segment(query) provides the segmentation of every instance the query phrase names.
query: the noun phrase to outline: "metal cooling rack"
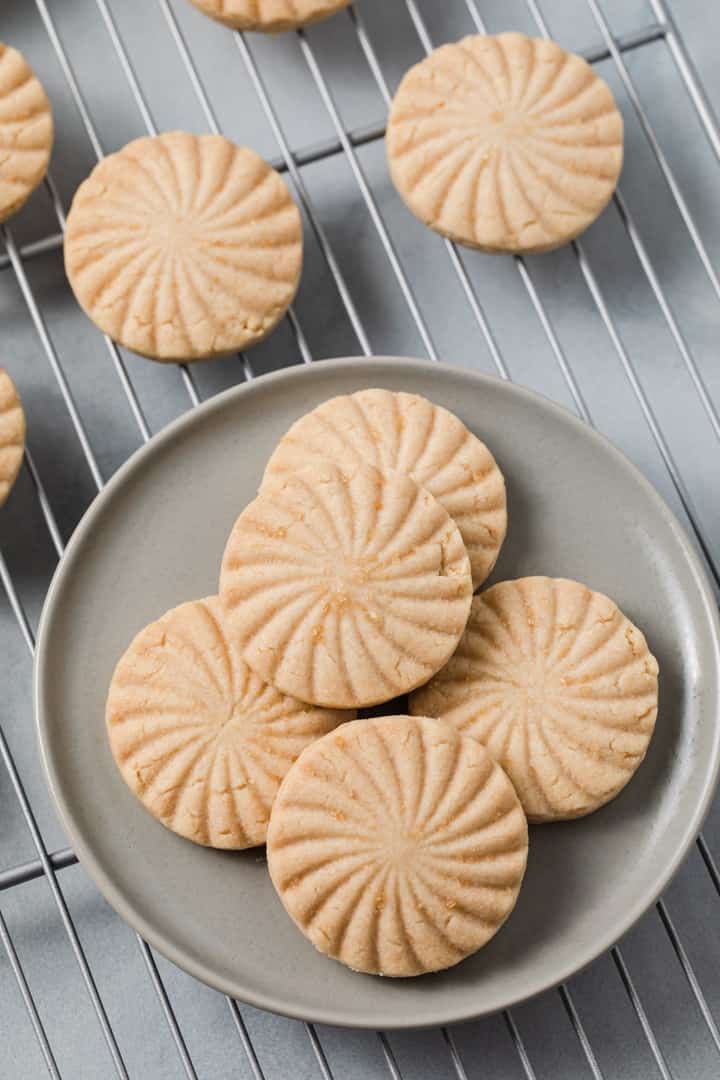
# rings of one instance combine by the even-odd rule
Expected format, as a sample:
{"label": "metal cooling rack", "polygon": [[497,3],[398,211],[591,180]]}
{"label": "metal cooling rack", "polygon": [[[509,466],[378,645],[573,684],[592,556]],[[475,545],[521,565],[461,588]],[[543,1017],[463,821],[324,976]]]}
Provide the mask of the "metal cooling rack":
{"label": "metal cooling rack", "polygon": [[[174,416],[224,387],[283,365],[356,352],[422,353],[524,382],[564,403],[612,437],[645,471],[681,516],[720,588],[718,303],[720,129],[710,101],[720,95],[716,47],[720,10],[692,0],[666,0],[544,0],[384,0],[363,0],[323,25],[273,40],[234,34],[202,17],[183,0],[3,0],[0,37],[24,50],[51,93],[58,129],[51,176],[25,210],[0,232],[2,360],[19,385],[30,421],[26,466],[1,519],[0,669],[4,683],[1,728],[0,1003],[5,1036],[0,1075],[11,1077],[211,1077],[317,1080],[628,1077],[701,1078],[720,1077],[719,807],[665,897],[614,950],[568,983],[500,1016],[455,1028],[411,1033],[341,1031],[270,1016],[210,991],[159,957],[109,910],[67,848],[39,773],[31,721],[30,668],[39,611],[57,556],[92,496],[131,451]],[[281,329],[247,356],[190,368],[153,365],[124,353],[80,316],[62,275],[62,232],[71,193],[97,159],[135,135],[181,126],[223,132],[262,151],[288,178],[305,217],[307,247],[303,286]],[[482,29],[515,29],[551,36],[595,62],[613,87],[626,119],[627,163],[613,205],[581,241],[551,256],[503,259],[460,251],[421,228],[402,208],[387,179],[382,146],[386,107],[404,69],[435,45]]]}

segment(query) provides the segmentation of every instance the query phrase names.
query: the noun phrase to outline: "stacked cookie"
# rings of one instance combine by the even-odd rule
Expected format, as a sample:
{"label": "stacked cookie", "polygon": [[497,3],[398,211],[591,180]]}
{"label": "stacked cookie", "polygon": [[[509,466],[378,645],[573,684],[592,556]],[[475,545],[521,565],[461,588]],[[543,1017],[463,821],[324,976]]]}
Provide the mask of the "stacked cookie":
{"label": "stacked cookie", "polygon": [[[371,389],[325,401],[290,427],[267,464],[258,495],[240,514],[225,545],[218,596],[182,604],[137,634],[115,670],[108,698],[107,723],[112,752],[126,782],[150,812],[171,830],[200,844],[237,850],[266,842],[270,875],[287,912],[319,950],[358,970],[404,977],[455,964],[489,940],[511,912],[521,887],[528,850],[527,821],[556,821],[588,814],[618,794],[645,756],[657,712],[657,667],[643,636],[609,599],[572,580],[537,578],[506,581],[474,595],[496,563],[507,527],[505,483],[490,450],[451,412],[413,394]],[[392,701],[409,693],[408,714],[356,719],[358,709]]]}

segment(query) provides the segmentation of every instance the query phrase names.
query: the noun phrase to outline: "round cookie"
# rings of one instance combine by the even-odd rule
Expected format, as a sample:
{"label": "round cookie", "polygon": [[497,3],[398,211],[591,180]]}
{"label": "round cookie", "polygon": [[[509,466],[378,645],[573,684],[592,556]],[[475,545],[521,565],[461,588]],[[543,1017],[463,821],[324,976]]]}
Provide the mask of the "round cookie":
{"label": "round cookie", "polygon": [[579,236],[598,216],[614,192],[623,161],[623,121],[610,89],[585,60],[560,48],[555,42],[504,32],[496,36],[476,35],[439,48],[405,74],[393,101],[387,127],[386,144],[391,176],[398,191],[412,212],[429,227],[455,241],[490,252],[532,253],[551,250]]}
{"label": "round cookie", "polygon": [[100,162],[77,190],[67,220],[65,239],[65,268],[75,296],[89,317],[111,338],[131,350],[159,361],[199,360],[243,350],[263,339],[277,324],[296,294],[302,263],[302,228],[300,214],[282,178],[260,156],[218,135],[196,135],[174,132],[135,140]]}
{"label": "round cookie", "polygon": [[131,643],[115,669],[107,699],[106,721],[111,750],[124,780],[150,813],[172,831],[197,843],[217,848],[242,849],[265,842],[270,810],[280,783],[291,764],[309,743],[352,717],[354,713],[314,708],[286,696],[264,683],[245,665],[228,640],[219,599],[214,597],[177,606],[142,630]]}
{"label": "round cookie", "polygon": [[0,367],[0,507],[5,502],[15,481],[23,460],[26,428],[24,412],[14,384],[5,370]]}
{"label": "round cookie", "polygon": [[46,173],[53,143],[53,122],[51,108],[43,87],[20,52],[0,42],[0,222],[4,221],[22,206],[41,182]]}
{"label": "round cookie", "polygon": [[452,660],[437,676],[411,696],[409,708],[413,714],[439,717],[482,742],[506,771],[515,786],[530,822],[565,820],[589,814],[616,796],[641,764],[654,729],[658,698],[658,666],[643,636],[609,598],[571,580],[531,577],[500,583],[474,598],[467,629]]}
{"label": "round cookie", "polygon": [[354,721],[310,746],[287,773],[273,807],[267,841],[268,867],[279,897],[294,922],[319,950],[359,972],[408,977],[450,967],[482,947],[497,931],[514,907],[525,870],[528,841],[526,819],[510,781],[479,743],[432,719],[396,716]]}
{"label": "round cookie", "polygon": [[230,27],[241,30],[255,30],[269,32],[277,32],[294,29],[325,19],[348,5],[352,0],[190,0],[194,5],[205,14]]}
{"label": "round cookie", "polygon": [[385,702],[427,681],[450,657],[462,635],[469,612],[472,590],[469,563],[458,529],[439,502],[407,476],[385,473],[361,462],[342,468],[328,461],[284,476],[272,490],[258,495],[239,516],[225,548],[219,589],[232,639],[244,659],[262,678],[298,699],[341,709]]}
{"label": "round cookie", "polygon": [[263,486],[269,486],[276,477],[296,469],[299,461],[305,464],[325,459],[346,463],[363,460],[385,470],[394,470],[410,476],[440,502],[457,524],[469,556],[474,588],[483,582],[495,565],[507,528],[506,492],[503,476],[488,448],[453,413],[419,395],[374,388],[329,399],[298,419],[279,443],[266,468]]}

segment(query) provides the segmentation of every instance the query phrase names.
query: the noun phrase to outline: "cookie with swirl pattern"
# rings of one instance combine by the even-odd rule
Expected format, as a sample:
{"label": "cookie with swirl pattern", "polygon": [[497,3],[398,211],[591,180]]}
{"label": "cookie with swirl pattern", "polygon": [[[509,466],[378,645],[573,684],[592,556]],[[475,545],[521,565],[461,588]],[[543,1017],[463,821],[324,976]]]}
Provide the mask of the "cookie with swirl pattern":
{"label": "cookie with swirl pattern", "polygon": [[525,816],[509,778],[480,744],[438,720],[405,716],[391,716],[349,723],[305,750],[285,777],[273,808],[267,842],[268,865],[275,888],[288,914],[319,951],[358,971],[402,978],[451,967],[486,944],[507,919],[516,903],[526,865],[529,838]]}

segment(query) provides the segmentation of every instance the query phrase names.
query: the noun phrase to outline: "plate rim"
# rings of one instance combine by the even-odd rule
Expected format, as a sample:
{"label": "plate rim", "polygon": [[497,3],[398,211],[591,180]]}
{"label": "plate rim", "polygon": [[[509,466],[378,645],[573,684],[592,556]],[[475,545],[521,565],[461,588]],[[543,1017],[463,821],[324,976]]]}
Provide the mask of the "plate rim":
{"label": "plate rim", "polygon": [[271,383],[321,377],[322,372],[379,367],[389,363],[426,373],[447,369],[477,390],[486,385],[500,386],[536,405],[600,446],[646,491],[675,535],[695,581],[709,625],[716,677],[720,683],[720,616],[708,574],[677,516],[642,471],[609,439],[570,410],[540,393],[504,378],[436,361],[384,354],[369,356],[347,356],[281,368],[221,391],[175,418],[130,455],[93,499],[76,526],[55,569],[43,605],[37,634],[33,673],[33,714],[43,772],[57,813],[78,860],[110,906],[137,933],[168,960],[204,984],[252,1006],[301,1021],[360,1029],[409,1030],[470,1021],[513,1007],[565,982],[615,945],[628,932],[662,894],[689,851],[704,822],[720,776],[720,724],[715,725],[711,767],[692,816],[687,821],[672,856],[614,928],[594,943],[586,956],[541,979],[521,996],[511,996],[489,1008],[439,1009],[435,1018],[418,1023],[385,1015],[377,1023],[321,1008],[302,1009],[286,1004],[267,993],[218,975],[201,960],[189,955],[159,928],[145,920],[99,863],[75,821],[71,804],[65,799],[49,748],[48,717],[52,710],[47,700],[45,669],[51,631],[64,579],[72,571],[76,553],[104,508],[126,481],[185,429],[207,422],[207,418],[236,398],[251,394]]}

